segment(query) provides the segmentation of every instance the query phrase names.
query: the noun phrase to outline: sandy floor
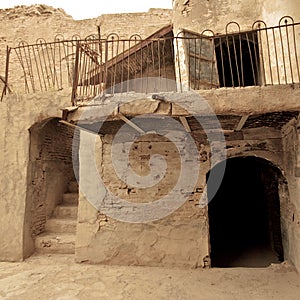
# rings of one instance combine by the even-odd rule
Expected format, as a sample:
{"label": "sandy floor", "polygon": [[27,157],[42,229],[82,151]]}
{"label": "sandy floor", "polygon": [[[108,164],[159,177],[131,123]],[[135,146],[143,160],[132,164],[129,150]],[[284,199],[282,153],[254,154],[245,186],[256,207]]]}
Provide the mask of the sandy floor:
{"label": "sandy floor", "polygon": [[300,277],[288,263],[284,263],[266,268],[256,268],[204,269],[188,270],[141,267],[125,267],[77,264],[73,262],[73,256],[58,255],[34,256],[21,263],[0,263],[0,299],[89,299],[131,299],[137,299],[141,300],[148,299],[217,299],[279,299],[300,300]]}

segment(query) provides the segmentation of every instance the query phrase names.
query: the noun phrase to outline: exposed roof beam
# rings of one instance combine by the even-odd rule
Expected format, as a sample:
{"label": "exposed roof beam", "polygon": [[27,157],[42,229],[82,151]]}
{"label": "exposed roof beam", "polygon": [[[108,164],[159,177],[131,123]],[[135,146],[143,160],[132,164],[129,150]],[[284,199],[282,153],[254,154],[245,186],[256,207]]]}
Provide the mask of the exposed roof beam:
{"label": "exposed roof beam", "polygon": [[78,128],[76,129],[82,130],[95,135],[100,135],[101,137],[101,134],[88,129],[74,124],[68,122],[63,120],[60,120],[59,123],[61,123],[71,127],[75,129]]}
{"label": "exposed roof beam", "polygon": [[128,118],[123,115],[124,114],[119,113],[118,116],[121,120],[128,124],[129,126],[133,128],[139,132],[143,134],[145,134],[145,132],[139,127],[134,123],[128,119]]}
{"label": "exposed roof beam", "polygon": [[78,108],[78,106],[73,106],[71,107],[67,107],[63,109],[62,110],[62,120],[67,120],[68,114],[69,112],[73,112],[77,110]]}
{"label": "exposed roof beam", "polygon": [[186,131],[190,133],[191,131],[191,129],[187,121],[186,117],[182,116],[179,116],[179,118],[182,124],[186,130]]}
{"label": "exposed roof beam", "polygon": [[246,122],[249,116],[250,115],[244,115],[246,116],[242,116],[235,130],[236,131],[240,131],[242,129]]}

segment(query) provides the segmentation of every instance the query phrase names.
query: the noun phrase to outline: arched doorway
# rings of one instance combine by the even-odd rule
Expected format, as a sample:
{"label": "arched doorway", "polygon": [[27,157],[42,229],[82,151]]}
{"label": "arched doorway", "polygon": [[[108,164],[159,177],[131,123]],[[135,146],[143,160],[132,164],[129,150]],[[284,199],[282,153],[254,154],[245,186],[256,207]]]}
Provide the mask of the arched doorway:
{"label": "arched doorway", "polygon": [[[74,135],[74,128],[60,122],[59,118],[54,117],[46,119],[31,126],[29,130],[30,136],[29,159],[27,173],[28,180],[25,219],[25,223],[24,244],[26,256],[32,255],[36,248],[34,241],[39,235],[47,232],[46,223],[53,215],[58,215],[62,218],[59,221],[50,223],[53,228],[67,228],[66,222],[63,223],[69,216],[72,212],[71,204],[68,208],[64,207],[56,209],[57,206],[62,203],[64,193],[68,191],[69,183],[75,179],[74,171],[79,167],[74,154],[72,158],[72,150],[73,140],[77,141],[79,137]],[[45,249],[51,249],[48,245]]]}
{"label": "arched doorway", "polygon": [[[278,191],[279,179],[282,175],[279,169],[272,164],[263,159],[255,157],[239,157],[226,160],[226,168],[222,184],[217,192],[213,197],[213,184],[207,183],[208,195],[209,203],[208,207],[210,234],[211,258],[211,263],[212,267],[265,267],[273,263],[283,261],[283,252],[280,219],[280,203]],[[222,162],[214,167],[215,171],[222,167]]]}

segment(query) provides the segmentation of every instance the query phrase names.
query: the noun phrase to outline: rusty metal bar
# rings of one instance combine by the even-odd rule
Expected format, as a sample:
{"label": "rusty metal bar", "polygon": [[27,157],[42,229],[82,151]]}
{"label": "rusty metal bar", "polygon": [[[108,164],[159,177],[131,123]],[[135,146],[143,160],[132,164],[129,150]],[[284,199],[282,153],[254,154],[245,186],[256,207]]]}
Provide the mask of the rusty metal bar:
{"label": "rusty metal bar", "polygon": [[217,74],[217,69],[215,59],[215,50],[214,39],[211,39],[212,46],[211,61],[211,71],[210,69],[211,74],[211,78],[210,82],[211,80],[210,88],[214,87],[213,86],[214,77],[215,71]]}
{"label": "rusty metal bar", "polygon": [[275,43],[276,39],[274,28],[272,28],[272,32],[274,47],[275,58],[276,62],[277,78],[279,85],[280,83],[280,73],[279,69],[278,56],[276,42]]}
{"label": "rusty metal bar", "polygon": [[7,94],[8,84],[9,69],[9,65],[10,59],[11,48],[7,46],[6,51],[6,57],[5,74],[5,81],[1,97],[1,103],[5,94],[6,95]]}
{"label": "rusty metal bar", "polygon": [[267,51],[268,55],[268,60],[270,71],[271,83],[273,86],[273,82],[272,67],[271,57],[270,50],[270,46],[268,32],[269,31],[265,30],[266,34],[267,47],[268,53]]}
{"label": "rusty metal bar", "polygon": [[[239,53],[241,69],[241,86],[245,87],[244,72],[244,63],[243,58],[242,43],[241,34],[238,35],[239,45]],[[251,50],[250,48],[249,52],[250,58],[251,56]]]}
{"label": "rusty metal bar", "polygon": [[80,49],[79,42],[77,42],[76,52],[75,59],[74,75],[73,80],[72,94],[71,97],[72,106],[76,106],[77,90],[79,75],[79,68],[78,70],[79,62],[79,53]]}
{"label": "rusty metal bar", "polygon": [[[253,57],[251,49],[249,40],[248,33],[246,33],[246,38],[249,54],[250,52],[250,56],[251,66],[252,74],[254,81],[254,85],[257,85],[256,78],[256,76],[254,66]],[[244,75],[243,77],[243,84],[244,82]],[[255,50],[255,47],[254,48]]]}
{"label": "rusty metal bar", "polygon": [[298,77],[298,81],[300,81],[300,77],[299,64],[298,53],[297,48],[297,44],[295,30],[295,26],[291,27],[293,28],[293,37],[294,49],[296,64]]}
{"label": "rusty metal bar", "polygon": [[[300,70],[298,53],[299,39],[295,32],[296,25],[300,27],[300,23],[288,22],[290,17],[283,17],[285,24],[269,27],[262,21],[258,21],[253,24],[252,30],[240,31],[239,25],[235,22],[228,23],[226,27],[226,34],[221,35],[198,33],[193,33],[183,30],[181,34],[174,37],[169,26],[145,39],[133,34],[129,39],[121,39],[117,34],[110,34],[106,39],[102,39],[98,25],[98,36],[92,35],[83,40],[77,36],[68,41],[61,37],[50,43],[40,38],[32,45],[22,43],[17,47],[11,49],[16,54],[24,74],[25,92],[32,92],[48,90],[53,87],[59,90],[63,88],[65,84],[72,84],[72,105],[79,99],[85,100],[93,97],[107,89],[111,93],[127,92],[137,89],[144,92],[154,88],[162,90],[171,88],[165,78],[177,79],[178,91],[183,91],[182,85],[187,79],[188,87],[194,89],[219,87],[241,87],[249,85],[273,84],[288,84],[300,81]],[[158,78],[157,87],[149,86],[148,76],[154,76]],[[238,30],[232,32],[228,32],[229,25],[237,26]],[[8,64],[13,60],[7,54]],[[137,86],[137,79],[141,79],[141,84]]]}
{"label": "rusty metal bar", "polygon": [[261,47],[260,51],[259,52],[259,59],[260,57],[259,61],[261,66],[261,70],[263,75],[263,83],[265,86],[266,82],[266,77],[264,65],[264,57],[263,53],[262,44],[261,31],[258,31],[258,36],[259,44]]}
{"label": "rusty metal bar", "polygon": [[286,66],[284,48],[283,40],[281,27],[279,27],[280,38],[281,46],[281,52],[283,61],[284,75],[285,79],[285,83],[286,85],[288,81],[287,79],[287,75]]}

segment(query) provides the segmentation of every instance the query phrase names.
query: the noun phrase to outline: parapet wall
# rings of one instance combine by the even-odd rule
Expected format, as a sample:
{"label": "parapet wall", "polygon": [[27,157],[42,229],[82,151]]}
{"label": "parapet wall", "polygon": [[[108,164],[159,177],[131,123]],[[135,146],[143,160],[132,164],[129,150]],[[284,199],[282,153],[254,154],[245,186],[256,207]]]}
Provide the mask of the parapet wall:
{"label": "parapet wall", "polygon": [[287,15],[292,16],[296,22],[300,20],[300,5],[298,1],[288,0],[277,0],[273,1],[255,0],[250,1],[242,0],[237,1],[231,0],[211,0],[207,1],[191,0],[175,0],[173,3],[174,13],[173,20],[175,32],[180,28],[183,28],[202,33],[203,30],[210,29],[217,33],[225,33],[225,28],[226,24],[233,21],[238,23],[242,26],[241,30],[250,30],[253,23],[258,20],[264,20],[268,26],[277,26],[280,18]]}
{"label": "parapet wall", "polygon": [[129,37],[134,34],[138,34],[145,38],[162,27],[171,23],[172,15],[172,10],[164,9],[151,9],[147,12],[141,13],[111,14],[102,15],[96,18],[83,20],[75,20],[61,9],[57,9],[44,5],[34,5],[30,6],[17,6],[14,8],[0,10],[0,61],[2,62],[0,66],[0,75],[4,75],[5,64],[6,46],[17,46],[21,40],[30,44],[35,43],[37,39],[41,38],[49,42],[54,41],[56,35],[62,35],[67,39],[71,39],[73,35],[78,35],[82,38],[92,34],[98,35],[97,26],[99,25],[101,29],[101,35],[104,37],[113,32],[124,38]]}

